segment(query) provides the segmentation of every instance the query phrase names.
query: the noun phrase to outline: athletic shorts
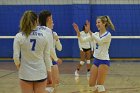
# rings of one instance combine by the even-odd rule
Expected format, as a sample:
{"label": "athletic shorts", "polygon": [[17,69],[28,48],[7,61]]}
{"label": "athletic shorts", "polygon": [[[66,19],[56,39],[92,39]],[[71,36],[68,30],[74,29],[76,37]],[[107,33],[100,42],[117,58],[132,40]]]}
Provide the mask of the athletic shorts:
{"label": "athletic shorts", "polygon": [[42,82],[46,80],[47,78],[39,80],[29,80],[19,79],[27,82]]}
{"label": "athletic shorts", "polygon": [[57,65],[57,62],[53,61],[52,63],[53,65]]}
{"label": "athletic shorts", "polygon": [[98,67],[102,64],[104,64],[110,66],[110,61],[108,60],[102,60],[95,58],[94,59],[93,64],[97,66]]}
{"label": "athletic shorts", "polygon": [[91,48],[85,49],[86,48],[82,48],[84,52],[86,52],[90,50],[91,50]]}

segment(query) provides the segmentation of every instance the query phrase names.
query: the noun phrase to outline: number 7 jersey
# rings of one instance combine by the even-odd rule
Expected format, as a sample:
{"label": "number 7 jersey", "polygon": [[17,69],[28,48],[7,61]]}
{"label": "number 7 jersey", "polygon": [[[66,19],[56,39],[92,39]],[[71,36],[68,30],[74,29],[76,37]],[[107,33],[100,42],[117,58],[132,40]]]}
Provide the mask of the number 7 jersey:
{"label": "number 7 jersey", "polygon": [[19,77],[20,79],[29,80],[38,80],[46,78],[47,75],[46,68],[49,70],[50,70],[51,64],[50,55],[50,51],[49,42],[47,37],[48,37],[44,31],[39,30],[35,30],[27,37],[21,32],[17,33],[17,34],[14,40],[14,47],[13,45],[14,52],[13,56],[14,60],[14,62],[18,61],[20,62]]}

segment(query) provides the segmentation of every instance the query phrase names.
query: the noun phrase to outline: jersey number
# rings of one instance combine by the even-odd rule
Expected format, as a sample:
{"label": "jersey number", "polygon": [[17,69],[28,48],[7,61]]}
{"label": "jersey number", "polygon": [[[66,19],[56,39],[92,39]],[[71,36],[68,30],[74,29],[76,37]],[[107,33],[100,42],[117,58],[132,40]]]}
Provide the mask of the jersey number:
{"label": "jersey number", "polygon": [[32,42],[32,46],[31,50],[34,51],[35,51],[36,39],[30,39],[31,44]]}

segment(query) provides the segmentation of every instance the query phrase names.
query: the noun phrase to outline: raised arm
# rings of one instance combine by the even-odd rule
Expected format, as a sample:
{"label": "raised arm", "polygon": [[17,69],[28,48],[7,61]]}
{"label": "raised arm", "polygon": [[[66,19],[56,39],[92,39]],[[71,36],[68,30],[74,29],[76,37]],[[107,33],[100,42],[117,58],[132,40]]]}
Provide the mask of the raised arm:
{"label": "raised arm", "polygon": [[78,25],[75,23],[72,24],[74,29],[76,32],[78,37],[80,37],[80,33]]}
{"label": "raised arm", "polygon": [[92,40],[92,36],[91,38],[92,32],[90,30],[90,23],[87,19],[86,22],[88,28],[91,35],[83,38],[84,37],[81,37],[78,25],[75,23],[73,23],[73,27],[75,31],[77,34],[78,38],[80,42],[88,42]]}

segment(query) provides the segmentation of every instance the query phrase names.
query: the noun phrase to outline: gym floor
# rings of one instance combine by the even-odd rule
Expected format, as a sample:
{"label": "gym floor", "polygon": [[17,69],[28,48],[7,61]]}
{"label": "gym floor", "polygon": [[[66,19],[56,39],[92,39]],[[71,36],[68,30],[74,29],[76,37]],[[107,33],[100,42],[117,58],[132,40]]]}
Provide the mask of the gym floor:
{"label": "gym floor", "polygon": [[[107,90],[107,92],[105,93],[140,93],[140,63],[137,59],[137,61],[126,61],[128,60],[123,61],[119,60],[114,60],[116,61],[111,61],[111,65],[109,73],[106,79],[105,86]],[[56,88],[56,92],[54,93],[94,93],[90,87],[88,85],[88,79],[86,75],[86,65],[83,66],[80,72],[80,77],[78,78],[77,79],[74,75],[74,73],[76,66],[79,62],[78,60],[72,59],[64,59],[63,62],[63,64],[59,65],[60,75],[60,85]],[[12,59],[1,59],[0,62],[0,93],[21,93],[20,87],[19,84],[18,73]]]}

